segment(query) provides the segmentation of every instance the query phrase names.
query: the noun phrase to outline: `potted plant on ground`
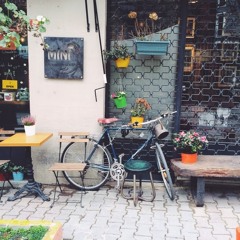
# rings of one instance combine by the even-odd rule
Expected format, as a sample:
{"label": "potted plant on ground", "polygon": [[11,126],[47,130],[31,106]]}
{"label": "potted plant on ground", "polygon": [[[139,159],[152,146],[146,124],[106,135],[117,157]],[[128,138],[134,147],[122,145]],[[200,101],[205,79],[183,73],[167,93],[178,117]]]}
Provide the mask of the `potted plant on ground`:
{"label": "potted plant on ground", "polygon": [[0,166],[0,181],[9,180],[10,178],[10,176],[9,163],[6,163]]}
{"label": "potted plant on ground", "polygon": [[147,111],[151,109],[151,106],[145,98],[137,98],[133,107],[131,110],[131,123],[135,123],[137,125],[142,122],[144,121],[144,116]]}
{"label": "potted plant on ground", "polygon": [[22,123],[24,126],[25,132],[27,136],[31,136],[35,135],[36,131],[35,126],[36,121],[35,117],[31,116],[32,115],[28,115],[21,118]]}
{"label": "potted plant on ground", "polygon": [[18,181],[22,181],[24,178],[25,168],[23,166],[19,165],[12,164],[9,169],[12,173],[13,177],[13,180]]}
{"label": "potted plant on ground", "polygon": [[177,149],[181,151],[181,158],[183,163],[193,163],[197,161],[197,155],[200,150],[206,145],[208,144],[208,140],[207,140],[206,136],[200,136],[199,133],[198,133],[194,131],[188,131],[186,132],[182,131],[178,134],[174,134],[173,143],[175,147],[176,151]]}
{"label": "potted plant on ground", "polygon": [[118,44],[116,41],[109,51],[103,51],[103,53],[105,57],[106,60],[111,59],[109,60],[114,60],[117,68],[124,68],[128,67],[130,60],[134,55],[132,54],[134,53],[129,52],[128,47],[122,44]]}
{"label": "potted plant on ground", "polygon": [[116,93],[111,94],[111,98],[112,98],[117,109],[118,108],[123,108],[127,106],[126,95],[127,94],[123,91],[119,91]]}
{"label": "potted plant on ground", "polygon": [[160,20],[161,19],[156,12],[151,12],[148,16],[148,17],[142,20],[138,20],[138,13],[134,11],[130,11],[128,14],[128,18],[133,19],[134,21],[134,31],[131,31],[130,34],[132,37],[136,38],[135,42],[136,48],[136,53],[142,55],[164,55],[167,53],[168,49],[169,42],[167,39],[166,34],[164,34],[160,33],[162,26]]}

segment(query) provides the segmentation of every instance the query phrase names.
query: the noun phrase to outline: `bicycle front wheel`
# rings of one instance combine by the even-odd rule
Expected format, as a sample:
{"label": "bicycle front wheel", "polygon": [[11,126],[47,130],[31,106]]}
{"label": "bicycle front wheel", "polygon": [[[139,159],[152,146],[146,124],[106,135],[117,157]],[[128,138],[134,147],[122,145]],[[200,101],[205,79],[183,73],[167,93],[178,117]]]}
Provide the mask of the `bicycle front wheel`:
{"label": "bicycle front wheel", "polygon": [[174,198],[174,190],[172,180],[167,163],[162,150],[161,146],[157,143],[155,143],[156,147],[156,157],[158,169],[160,171],[163,181],[164,184],[168,195],[171,200],[175,199]]}
{"label": "bicycle front wheel", "polygon": [[69,183],[73,186],[81,190],[96,190],[100,188],[108,179],[110,175],[110,167],[112,163],[112,158],[108,150],[101,145],[96,143],[95,139],[89,139],[89,141],[84,143],[80,142],[76,142],[68,144],[64,150],[61,157],[61,163],[86,163],[85,170],[81,174],[74,171],[63,171],[64,176]]}

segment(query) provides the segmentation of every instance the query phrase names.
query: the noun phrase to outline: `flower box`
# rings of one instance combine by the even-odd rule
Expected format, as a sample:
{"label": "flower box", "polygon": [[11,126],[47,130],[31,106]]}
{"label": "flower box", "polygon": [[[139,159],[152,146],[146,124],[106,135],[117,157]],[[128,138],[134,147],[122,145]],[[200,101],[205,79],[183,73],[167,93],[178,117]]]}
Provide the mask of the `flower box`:
{"label": "flower box", "polygon": [[169,41],[137,41],[135,42],[136,46],[136,53],[140,55],[166,55],[168,51]]}
{"label": "flower box", "polygon": [[60,223],[56,223],[44,220],[20,220],[14,219],[16,220],[0,220],[0,226],[5,227],[21,228],[28,228],[31,226],[39,226],[39,225],[48,227],[48,231],[42,239],[43,240],[61,240],[63,239],[62,228],[62,224]]}

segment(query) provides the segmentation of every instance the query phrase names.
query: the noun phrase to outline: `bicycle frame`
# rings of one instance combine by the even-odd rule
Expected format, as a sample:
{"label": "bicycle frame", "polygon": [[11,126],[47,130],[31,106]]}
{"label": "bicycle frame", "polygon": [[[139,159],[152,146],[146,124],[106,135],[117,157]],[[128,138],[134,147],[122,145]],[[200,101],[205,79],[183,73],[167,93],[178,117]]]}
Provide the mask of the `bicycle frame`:
{"label": "bicycle frame", "polygon": [[145,140],[131,156],[125,161],[129,161],[130,159],[134,159],[135,156],[140,152],[151,142],[154,137],[151,129],[147,128],[134,128],[134,129],[131,127],[119,127],[109,126],[105,126],[104,129],[104,131],[99,140],[98,143],[100,143],[106,137],[108,141],[108,145],[106,145],[106,149],[109,145],[111,150],[111,152],[110,153],[113,158],[114,162],[118,162],[119,160],[119,154],[118,156],[114,146],[114,139],[112,138],[110,133],[113,131],[118,131],[122,129],[132,131],[132,130],[141,131],[147,131],[149,132],[148,136]]}
{"label": "bicycle frame", "polygon": [[[138,153],[139,153],[152,141],[156,140],[153,132],[153,128],[152,126],[145,128],[136,128],[132,127],[135,125],[122,125],[120,126],[106,125],[102,127],[104,128],[103,132],[99,138],[100,139],[95,139],[96,143],[95,147],[92,152],[91,152],[87,158],[87,162],[91,158],[94,152],[97,147],[97,145],[106,142],[103,140],[107,137],[108,143],[105,147],[107,150],[109,145],[111,150],[110,154],[115,164],[115,162],[117,162],[121,163],[121,160],[117,154],[116,150],[115,150],[113,142],[114,138],[112,138],[110,133],[113,131],[120,131],[124,129],[124,130],[133,131],[133,130],[140,131],[148,131],[149,133],[143,144],[138,147],[138,149],[125,161],[128,161],[135,158]],[[164,114],[157,118],[140,124],[143,125],[151,125],[149,124],[155,123],[161,120],[161,119],[173,114],[177,112],[176,111],[169,114]],[[110,169],[106,169],[102,166],[100,166],[96,164],[96,168],[98,168],[102,170],[108,170]]]}

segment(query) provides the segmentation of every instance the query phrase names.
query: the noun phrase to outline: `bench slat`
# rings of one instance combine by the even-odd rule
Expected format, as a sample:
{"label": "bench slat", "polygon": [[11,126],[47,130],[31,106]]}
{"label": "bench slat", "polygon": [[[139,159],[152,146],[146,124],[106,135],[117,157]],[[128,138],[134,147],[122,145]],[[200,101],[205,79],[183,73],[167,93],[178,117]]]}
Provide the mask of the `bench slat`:
{"label": "bench slat", "polygon": [[85,163],[56,163],[50,167],[49,170],[52,171],[83,171],[86,165]]}

